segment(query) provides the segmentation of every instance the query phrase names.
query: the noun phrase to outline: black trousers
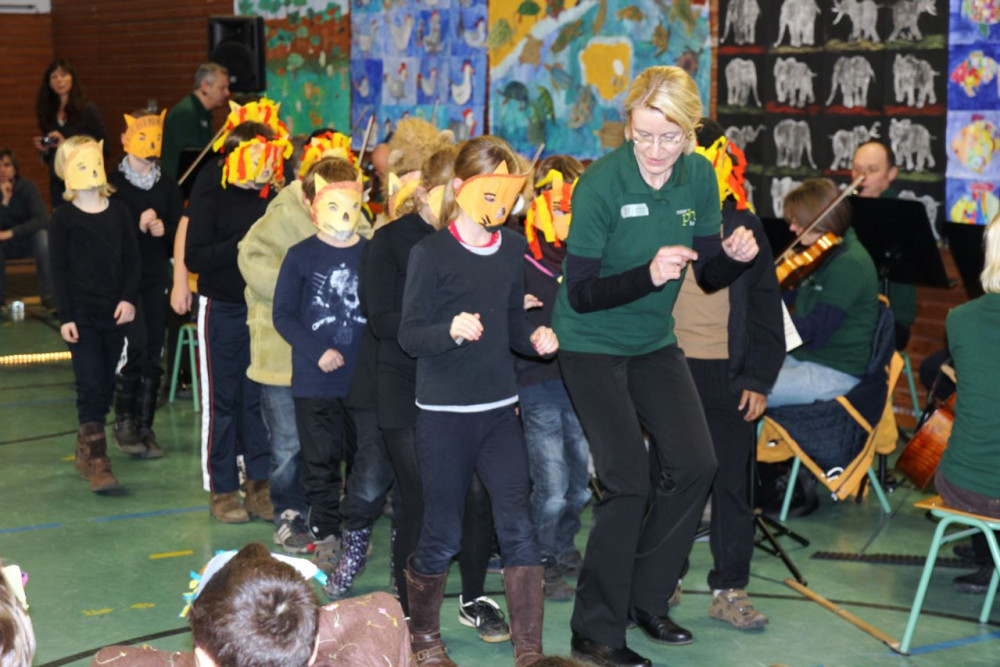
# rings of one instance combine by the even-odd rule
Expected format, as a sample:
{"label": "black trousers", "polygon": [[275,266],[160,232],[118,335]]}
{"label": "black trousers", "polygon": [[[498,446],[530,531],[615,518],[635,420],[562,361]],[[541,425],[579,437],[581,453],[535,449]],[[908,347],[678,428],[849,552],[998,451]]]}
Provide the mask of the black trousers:
{"label": "black trousers", "polygon": [[[396,502],[394,506],[394,526],[397,531],[394,546],[394,575],[404,613],[409,613],[407,591],[404,570],[408,557],[415,552],[423,519],[424,510],[420,472],[416,454],[415,426],[397,429],[383,429],[383,434],[396,475]],[[462,578],[462,595],[464,600],[472,600],[484,594],[484,587],[493,539],[493,523],[489,496],[477,475],[474,474],[466,500],[462,526],[461,550],[457,557]]]}
{"label": "black trousers", "polygon": [[79,308],[75,314],[75,322],[78,333],[78,343],[69,344],[75,380],[77,397],[76,402],[79,423],[97,422],[104,423],[113,399],[116,368],[120,361],[125,335],[124,328],[116,324],[112,310],[100,313]]}
{"label": "black trousers", "polygon": [[[698,394],[683,354],[675,344],[643,355],[625,357],[560,351],[560,363],[569,393],[588,439],[604,494],[593,510],[594,519],[579,580],[571,625],[575,633],[613,647],[623,647],[629,615],[635,608],[656,616],[667,613],[667,602],[689,552],[705,500],[718,467]],[[659,480],[651,485],[651,461],[660,467]],[[643,429],[651,436],[648,452],[644,441]]]}
{"label": "black trousers", "polygon": [[164,374],[161,364],[165,339],[166,313],[167,306],[164,300],[165,284],[144,286],[139,295],[139,302],[136,306],[136,318],[126,326],[126,337],[128,342],[126,362],[120,372],[124,377],[137,380],[142,377],[155,379],[158,383]]}
{"label": "black trousers", "polygon": [[687,359],[704,409],[719,469],[712,486],[712,510],[710,542],[714,565],[708,576],[708,583],[711,589],[745,588],[748,583],[754,536],[753,514],[749,504],[748,487],[750,457],[754,441],[755,425],[743,419],[743,412],[738,410],[741,394],[730,389],[728,377],[728,359],[708,360]]}

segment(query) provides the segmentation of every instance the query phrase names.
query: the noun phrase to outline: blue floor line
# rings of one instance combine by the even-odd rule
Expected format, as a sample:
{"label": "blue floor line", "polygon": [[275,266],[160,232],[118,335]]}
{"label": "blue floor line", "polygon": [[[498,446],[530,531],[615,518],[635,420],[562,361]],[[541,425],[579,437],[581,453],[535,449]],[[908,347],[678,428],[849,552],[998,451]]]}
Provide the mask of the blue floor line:
{"label": "blue floor line", "polygon": [[176,514],[194,512],[203,512],[209,510],[208,506],[193,507],[165,510],[108,516],[95,518],[91,521],[98,523],[123,520]]}
{"label": "blue floor line", "polygon": [[946,649],[959,647],[971,644],[978,643],[995,639],[1000,638],[1000,630],[983,635],[972,636],[968,637],[915,648],[911,648],[910,652],[911,656],[915,656]]}
{"label": "blue floor line", "polygon": [[62,523],[50,523],[48,524],[41,524],[33,526],[29,526],[5,529],[0,529],[0,534],[9,534],[57,528],[63,525]]}

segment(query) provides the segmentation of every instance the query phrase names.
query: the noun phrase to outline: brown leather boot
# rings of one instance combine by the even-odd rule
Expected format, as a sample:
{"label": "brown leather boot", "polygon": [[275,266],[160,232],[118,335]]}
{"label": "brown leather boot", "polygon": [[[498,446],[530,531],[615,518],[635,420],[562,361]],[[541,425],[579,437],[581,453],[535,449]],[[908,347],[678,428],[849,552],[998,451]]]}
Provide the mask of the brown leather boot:
{"label": "brown leather boot", "polygon": [[111,463],[106,451],[107,447],[105,431],[105,425],[101,422],[88,422],[80,425],[78,432],[78,438],[76,448],[75,465],[85,479],[90,481],[91,492],[101,492],[116,488],[119,484],[111,470]]}
{"label": "brown leather boot", "polygon": [[240,501],[238,492],[218,493],[212,492],[210,500],[210,514],[218,520],[224,523],[244,523],[249,522],[250,516]]}
{"label": "brown leather boot", "polygon": [[411,556],[405,569],[410,616],[409,627],[411,638],[411,646],[417,665],[428,666],[458,667],[448,656],[446,648],[440,636],[440,610],[447,576],[447,572],[435,575],[428,575],[420,573],[414,569]]}
{"label": "brown leather boot", "polygon": [[251,518],[255,517],[268,521],[273,521],[274,517],[274,508],[270,496],[270,484],[268,480],[248,480],[246,497],[243,505]]}
{"label": "brown leather boot", "polygon": [[544,593],[544,566],[513,566],[504,568],[503,573],[504,586],[506,593],[512,640],[514,646],[516,667],[527,667],[545,658],[542,651],[542,636]]}

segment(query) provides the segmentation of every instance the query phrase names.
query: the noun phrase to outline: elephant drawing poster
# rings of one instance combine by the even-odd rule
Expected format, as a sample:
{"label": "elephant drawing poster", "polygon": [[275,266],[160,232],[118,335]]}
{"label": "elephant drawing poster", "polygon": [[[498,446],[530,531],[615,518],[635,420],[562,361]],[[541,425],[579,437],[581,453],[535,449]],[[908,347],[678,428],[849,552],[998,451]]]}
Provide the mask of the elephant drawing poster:
{"label": "elephant drawing poster", "polygon": [[485,0],[438,0],[432,3],[413,0],[354,0],[351,18],[352,37],[351,60],[352,99],[351,122],[355,147],[359,146],[368,118],[374,114],[379,131],[372,141],[383,141],[401,118],[412,115],[429,120],[439,127],[452,129],[459,140],[483,134],[486,108],[487,10]]}
{"label": "elephant drawing poster", "polygon": [[828,176],[843,184],[850,181],[854,150],[861,144],[876,139],[891,147],[900,166],[895,187],[903,197],[921,200],[934,223],[943,220],[945,155],[944,144],[946,105],[948,0],[719,0],[717,100],[718,118],[732,140],[745,148],[748,161],[748,180],[759,215],[780,217],[783,195],[809,177]]}
{"label": "elephant drawing poster", "polygon": [[1000,210],[1000,93],[1000,2],[979,0],[951,0],[951,41],[947,96],[949,109],[945,144],[948,156],[947,177],[947,210],[949,221],[986,225]]}

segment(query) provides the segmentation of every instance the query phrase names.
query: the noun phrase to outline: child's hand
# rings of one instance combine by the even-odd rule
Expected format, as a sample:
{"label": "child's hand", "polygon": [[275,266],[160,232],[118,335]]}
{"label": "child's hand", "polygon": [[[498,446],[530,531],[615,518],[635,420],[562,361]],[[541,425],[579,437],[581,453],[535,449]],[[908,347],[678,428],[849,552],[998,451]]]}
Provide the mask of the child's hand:
{"label": "child's hand", "polygon": [[164,236],[165,232],[165,227],[163,222],[160,218],[156,218],[151,222],[149,223],[148,230],[151,236],[159,238]]}
{"label": "child's hand", "polygon": [[192,294],[186,280],[181,281],[176,281],[171,290],[170,297],[171,308],[179,315],[184,315],[191,311],[192,303]]}
{"label": "child's hand", "polygon": [[318,362],[320,369],[327,373],[334,371],[345,365],[344,357],[335,349],[330,348],[322,355]]}
{"label": "child's hand", "polygon": [[528,310],[542,307],[544,304],[538,298],[531,294],[524,294],[524,310]]}
{"label": "child's hand", "polygon": [[148,208],[141,213],[138,226],[141,232],[146,233],[150,231],[150,225],[156,218],[156,213],[154,209]]}
{"label": "child's hand", "polygon": [[450,329],[450,336],[459,344],[478,340],[482,335],[484,328],[480,320],[480,315],[463,312],[454,317]]}
{"label": "child's hand", "polygon": [[548,356],[554,354],[558,351],[559,347],[558,339],[555,332],[550,327],[540,326],[530,335],[530,340],[539,356]]}
{"label": "child's hand", "polygon": [[78,331],[74,321],[63,324],[60,328],[60,333],[63,339],[68,343],[77,343],[79,339]]}
{"label": "child's hand", "polygon": [[116,307],[114,314],[116,324],[121,325],[132,321],[135,316],[135,307],[130,303],[126,301],[120,301]]}

